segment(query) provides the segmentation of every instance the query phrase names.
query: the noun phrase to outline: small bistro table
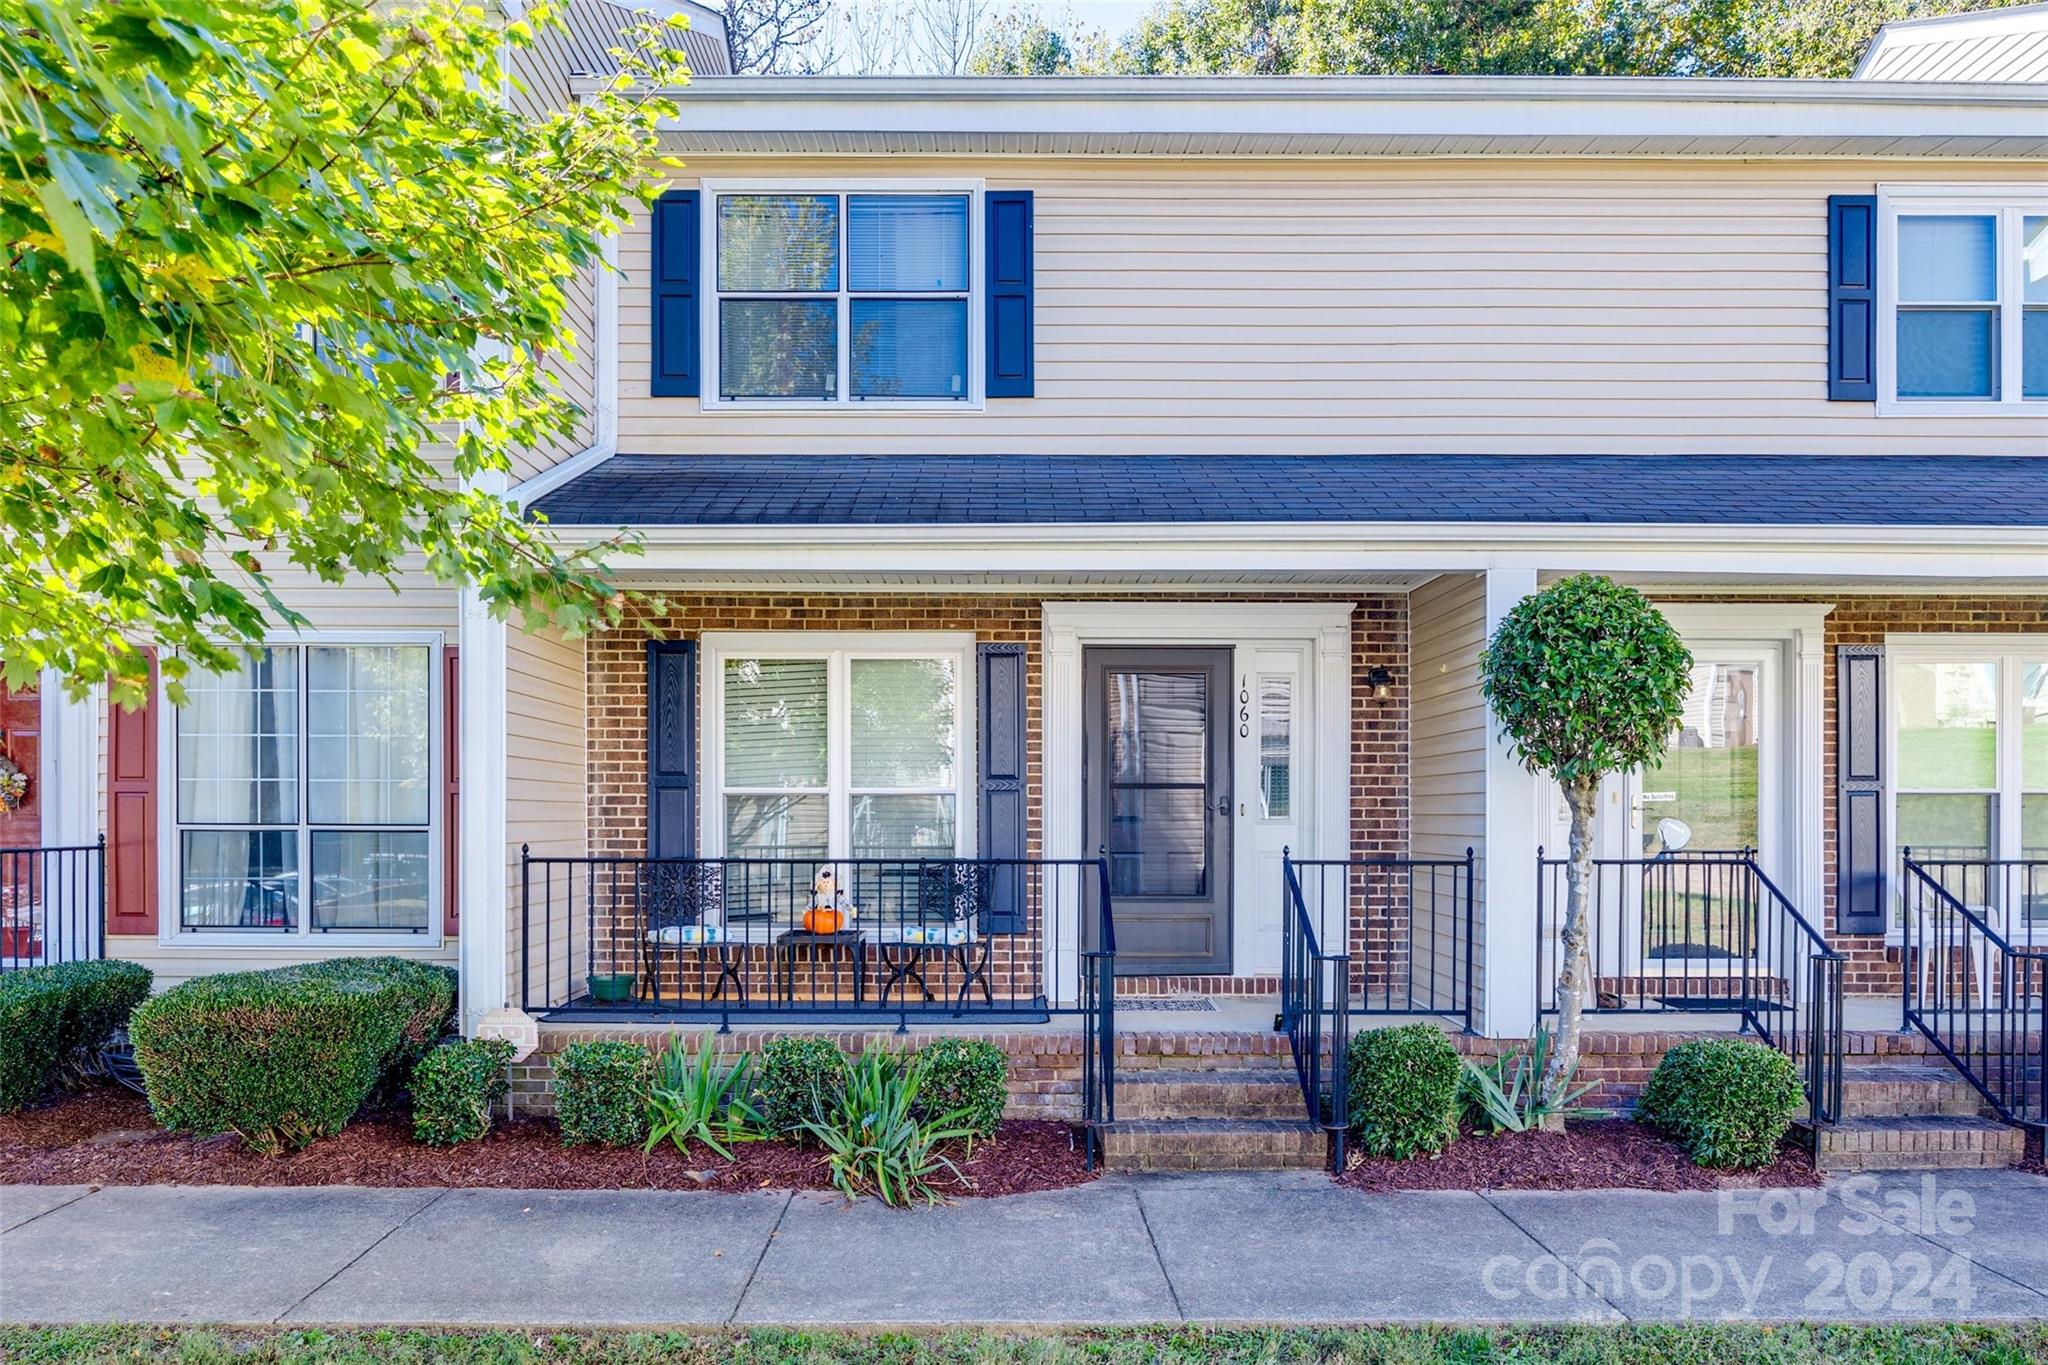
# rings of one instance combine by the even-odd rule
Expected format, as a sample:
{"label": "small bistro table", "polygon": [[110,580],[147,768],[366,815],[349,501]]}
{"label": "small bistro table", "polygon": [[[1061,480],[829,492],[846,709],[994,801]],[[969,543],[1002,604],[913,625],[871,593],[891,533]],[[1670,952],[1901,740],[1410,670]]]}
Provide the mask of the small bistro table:
{"label": "small bistro table", "polygon": [[820,961],[832,961],[843,956],[850,962],[854,1004],[864,1003],[866,979],[864,952],[867,940],[859,929],[849,928],[823,934],[797,929],[785,931],[775,937],[775,975],[783,1005],[794,1005],[798,961],[804,949],[811,949],[810,979],[815,988]]}

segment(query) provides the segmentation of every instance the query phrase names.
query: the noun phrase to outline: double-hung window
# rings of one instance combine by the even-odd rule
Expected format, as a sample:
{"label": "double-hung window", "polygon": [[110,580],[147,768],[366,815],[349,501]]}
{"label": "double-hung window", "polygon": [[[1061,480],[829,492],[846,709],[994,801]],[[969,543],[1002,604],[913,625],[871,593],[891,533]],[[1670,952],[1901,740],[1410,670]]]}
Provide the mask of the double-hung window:
{"label": "double-hung window", "polygon": [[707,186],[708,248],[714,289],[708,292],[716,405],[872,404],[945,407],[980,401],[976,232],[979,196],[972,189],[801,190]]}
{"label": "double-hung window", "polygon": [[436,750],[433,645],[423,642],[322,642],[249,648],[229,672],[193,674],[167,729],[174,791],[169,805],[171,898],[178,933],[256,938],[426,937],[435,933],[433,754]]}
{"label": "double-hung window", "polygon": [[[1991,637],[1894,639],[1886,644],[1891,701],[1896,842],[1923,863],[2048,860],[2048,637]],[[2048,921],[2048,877],[2035,877],[2026,900],[2027,918]]]}
{"label": "double-hung window", "polygon": [[[713,853],[744,860],[904,860],[953,858],[971,851],[969,754],[964,753],[972,646],[941,640],[816,645],[795,637],[710,637],[705,643],[704,753],[712,776],[704,814],[704,845]],[[727,912],[733,919],[768,913],[771,905],[760,896],[743,905],[734,873],[728,873]],[[748,884],[763,888],[791,879],[773,871],[758,871]],[[809,873],[794,878],[807,889]]]}
{"label": "double-hung window", "polygon": [[2048,194],[1924,187],[1888,187],[1881,192],[1881,243],[1885,248],[1880,294],[1880,394],[1889,411],[2017,412],[2048,398]]}

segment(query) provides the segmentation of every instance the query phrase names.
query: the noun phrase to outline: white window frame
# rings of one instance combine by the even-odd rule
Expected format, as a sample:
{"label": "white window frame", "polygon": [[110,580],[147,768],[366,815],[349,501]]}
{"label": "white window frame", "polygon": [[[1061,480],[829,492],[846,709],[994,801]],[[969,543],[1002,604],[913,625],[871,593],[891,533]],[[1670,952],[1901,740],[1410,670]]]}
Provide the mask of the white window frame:
{"label": "white window frame", "polygon": [[[159,881],[159,944],[168,947],[196,947],[346,956],[370,948],[438,949],[447,942],[445,904],[444,723],[444,635],[440,632],[401,631],[268,632],[259,643],[264,647],[298,649],[301,662],[295,689],[298,704],[299,860],[301,894],[296,927],[288,932],[182,929],[180,871],[182,827],[178,817],[177,714],[166,693],[159,688],[157,813]],[[307,884],[312,874],[306,790],[307,698],[303,651],[319,646],[408,645],[428,648],[428,922],[424,931],[416,933],[345,930],[314,932]]]}
{"label": "white window frame", "polygon": [[[1880,416],[2041,417],[2048,414],[2048,400],[2023,397],[2022,377],[2023,282],[2019,254],[2023,221],[2028,216],[2048,216],[2048,191],[2039,185],[1882,185],[1878,185],[1876,339],[1878,392],[1877,411]],[[1897,397],[1898,219],[1902,216],[1994,216],[1997,220],[1997,394],[1987,399],[1914,399]]]}
{"label": "white window frame", "polygon": [[[826,411],[837,413],[949,413],[985,411],[985,344],[984,181],[980,179],[806,179],[708,179],[700,182],[700,333],[704,343],[699,347],[704,373],[699,407],[705,412]],[[826,398],[722,398],[719,370],[722,348],[717,267],[718,200],[723,195],[839,195],[840,290],[831,296],[838,301],[836,394]],[[851,394],[850,299],[854,296],[845,249],[848,217],[845,198],[865,194],[964,194],[968,197],[967,314],[968,391],[963,398],[879,398],[855,400]],[[742,291],[737,296],[752,296],[760,291]],[[898,297],[860,293],[859,297]],[[906,294],[899,297],[918,298],[925,294]]]}
{"label": "white window frame", "polygon": [[[724,705],[723,684],[725,663],[738,658],[821,659],[827,663],[827,739],[828,859],[849,859],[852,809],[850,665],[855,660],[903,658],[946,658],[956,668],[955,845],[949,857],[973,857],[977,844],[976,637],[966,632],[797,632],[708,632],[700,639],[699,846],[705,857],[725,857]],[[922,795],[936,789],[918,788],[904,791]]]}
{"label": "white window frame", "polygon": [[[1885,804],[1889,867],[1897,874],[1905,846],[1899,837],[1898,802],[1901,790],[1898,756],[1899,712],[1895,670],[1902,665],[1950,663],[1994,663],[1998,668],[1994,787],[1987,788],[1908,788],[1903,794],[1989,795],[1994,799],[1990,857],[1995,860],[2018,857],[2024,796],[2021,681],[2028,664],[2048,664],[2048,634],[2000,634],[1962,635],[1887,635],[1884,654],[1885,744]],[[1887,943],[1895,946],[1903,940],[1896,902],[1887,929]]]}

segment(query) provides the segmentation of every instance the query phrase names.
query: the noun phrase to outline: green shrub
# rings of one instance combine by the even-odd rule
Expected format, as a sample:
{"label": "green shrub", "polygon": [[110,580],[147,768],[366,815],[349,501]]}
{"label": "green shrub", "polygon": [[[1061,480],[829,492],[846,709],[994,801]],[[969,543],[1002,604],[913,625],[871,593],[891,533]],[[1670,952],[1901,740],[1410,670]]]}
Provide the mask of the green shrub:
{"label": "green shrub", "polygon": [[805,1140],[812,1136],[805,1126],[821,1112],[835,1107],[846,1061],[837,1045],[826,1039],[778,1035],[764,1046],[756,1069],[753,1105],[770,1134]]}
{"label": "green shrub", "polygon": [[91,961],[32,968],[0,976],[0,1112],[12,1112],[43,1097],[82,1053],[103,1046],[112,1032],[126,1024],[135,1007],[149,996],[153,975],[138,964],[116,961]]}
{"label": "green shrub", "polygon": [[564,1145],[591,1143],[613,1146],[640,1145],[647,1135],[647,1106],[651,1089],[652,1063],[646,1047],[626,1041],[595,1041],[569,1044],[553,1061],[557,1116]]}
{"label": "green shrub", "polygon": [[506,1097],[509,1086],[506,1071],[516,1051],[510,1042],[496,1039],[479,1039],[445,1044],[428,1050],[411,1072],[414,1136],[417,1141],[435,1146],[450,1146],[481,1139],[489,1132],[493,1112]]}
{"label": "green shrub", "polygon": [[1007,1057],[999,1047],[984,1039],[946,1038],[927,1046],[918,1054],[925,1067],[917,1114],[926,1122],[956,1111],[964,1115],[964,1122],[979,1139],[993,1137],[1000,1123],[1007,1100]]}
{"label": "green shrub", "polygon": [[455,998],[452,974],[444,969],[398,958],[342,958],[269,970],[195,978],[142,1005],[129,1024],[135,1055],[157,1120],[169,1129],[206,1134],[235,1132],[254,1150],[271,1155],[337,1133],[357,1112],[387,1071],[408,1070],[443,1031]]}
{"label": "green shrub", "polygon": [[1363,1152],[1404,1159],[1420,1153],[1440,1151],[1455,1138],[1463,1062],[1448,1038],[1434,1025],[1420,1023],[1366,1031],[1350,1041],[1348,1086],[1349,1120]]}
{"label": "green shrub", "polygon": [[1642,1092],[1636,1116],[1684,1145],[1699,1165],[1720,1168],[1768,1166],[1806,1097],[1792,1059],[1761,1042],[1739,1039],[1686,1041],[1668,1050]]}

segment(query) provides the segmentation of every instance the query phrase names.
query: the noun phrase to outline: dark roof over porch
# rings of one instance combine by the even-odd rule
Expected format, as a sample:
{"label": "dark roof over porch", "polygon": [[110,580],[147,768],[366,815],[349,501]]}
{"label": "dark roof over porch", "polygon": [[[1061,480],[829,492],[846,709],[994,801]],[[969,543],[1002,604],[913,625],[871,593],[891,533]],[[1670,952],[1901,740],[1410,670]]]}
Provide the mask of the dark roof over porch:
{"label": "dark roof over porch", "polygon": [[1051,455],[660,456],[616,455],[538,499],[532,508],[556,524],[666,526],[1032,525],[1174,523],[1526,523],[1813,526],[2048,526],[2048,458],[1664,455],[1055,456]]}

